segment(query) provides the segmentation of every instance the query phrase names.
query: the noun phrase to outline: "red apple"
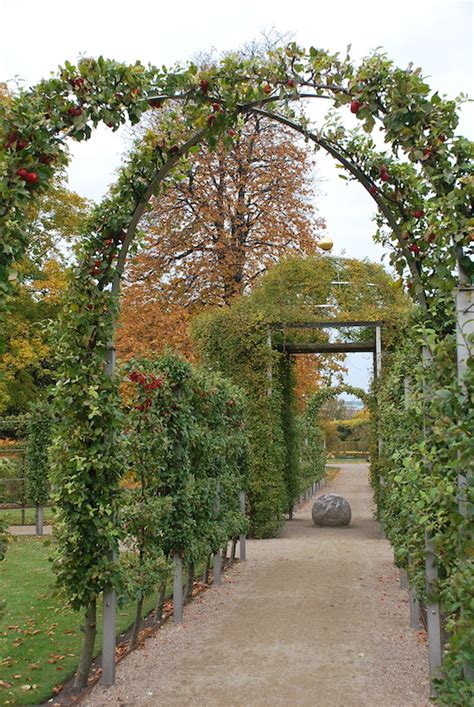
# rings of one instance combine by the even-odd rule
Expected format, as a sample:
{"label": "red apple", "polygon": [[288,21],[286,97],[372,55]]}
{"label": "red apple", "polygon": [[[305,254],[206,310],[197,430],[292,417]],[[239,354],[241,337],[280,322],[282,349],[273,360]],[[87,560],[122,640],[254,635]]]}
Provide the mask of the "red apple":
{"label": "red apple", "polygon": [[38,159],[38,161],[42,164],[46,164],[44,165],[50,164],[53,160],[54,162],[54,157],[53,155],[41,154]]}
{"label": "red apple", "polygon": [[25,180],[29,183],[33,184],[37,182],[38,180],[38,174],[35,172],[27,172],[26,177],[25,175]]}
{"label": "red apple", "polygon": [[272,88],[268,83],[264,85],[263,88],[264,93],[268,95],[272,92]]}
{"label": "red apple", "polygon": [[419,245],[415,243],[413,243],[409,245],[409,249],[413,254],[417,255],[420,253],[420,249],[421,250]]}
{"label": "red apple", "polygon": [[424,216],[424,211],[420,209],[418,209],[413,211],[413,217],[414,217],[418,219]]}
{"label": "red apple", "polygon": [[361,104],[359,100],[355,99],[351,101],[350,105],[350,109],[352,113],[357,114],[359,111],[361,107]]}
{"label": "red apple", "polygon": [[16,175],[20,177],[21,178],[26,180],[27,174],[28,176],[28,172],[25,168],[21,168],[16,171]]}
{"label": "red apple", "polygon": [[204,80],[201,80],[199,86],[201,93],[206,94],[208,94],[207,93],[209,89],[209,83],[206,79],[202,79]]}

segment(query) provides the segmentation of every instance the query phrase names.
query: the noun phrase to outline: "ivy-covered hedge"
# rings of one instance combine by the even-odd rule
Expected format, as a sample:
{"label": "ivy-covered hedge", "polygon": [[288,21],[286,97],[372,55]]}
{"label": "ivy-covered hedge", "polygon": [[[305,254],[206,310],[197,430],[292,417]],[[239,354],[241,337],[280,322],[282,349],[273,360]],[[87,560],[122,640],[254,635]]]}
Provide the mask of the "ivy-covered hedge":
{"label": "ivy-covered hedge", "polygon": [[[473,684],[466,681],[464,673],[466,665],[474,666],[474,579],[473,550],[474,488],[467,488],[466,516],[459,513],[458,471],[471,472],[474,456],[474,368],[470,367],[463,391],[456,379],[455,335],[449,335],[440,340],[433,331],[412,327],[408,343],[385,357],[383,376],[379,391],[379,421],[383,442],[383,456],[372,464],[372,480],[376,492],[378,512],[385,531],[394,548],[397,564],[407,570],[411,586],[415,587],[421,601],[426,601],[424,566],[425,558],[425,531],[434,539],[439,573],[437,596],[446,619],[449,639],[443,663],[443,676],[437,687],[438,704],[463,707],[473,700]],[[422,364],[422,343],[429,345],[433,356],[430,364]]]}
{"label": "ivy-covered hedge", "polygon": [[48,501],[49,493],[49,448],[51,444],[52,432],[53,414],[51,405],[46,402],[37,402],[31,408],[30,412],[20,416],[5,417],[0,419],[0,439],[13,439],[19,442],[18,447],[9,446],[5,448],[9,453],[18,452],[12,459],[0,459],[0,495],[0,502],[21,503],[40,505],[44,504]]}
{"label": "ivy-covered hedge", "polygon": [[290,513],[299,494],[324,475],[323,440],[309,418],[298,420],[295,392],[294,369],[286,356],[269,348],[267,319],[262,315],[260,306],[246,297],[229,308],[202,315],[193,324],[193,335],[196,345],[206,364],[223,373],[245,391],[249,442],[249,500],[251,532],[254,537],[273,537],[280,531],[286,513]]}
{"label": "ivy-covered hedge", "polygon": [[46,402],[38,402],[32,408],[29,414],[26,426],[27,432],[27,448],[26,465],[27,491],[28,501],[36,505],[43,505],[48,501],[49,493],[49,450],[52,440],[53,412],[50,404]]}
{"label": "ivy-covered hedge", "polygon": [[271,382],[268,377],[269,362],[273,359],[274,368],[280,355],[269,353],[266,327],[259,314],[250,312],[245,302],[237,302],[233,307],[203,315],[194,322],[193,337],[206,365],[223,373],[246,393],[246,417],[249,440],[249,509],[252,535],[256,537],[272,537],[280,531],[284,513],[288,512],[289,500],[285,480],[286,450],[281,418],[283,401],[282,383],[274,375]]}

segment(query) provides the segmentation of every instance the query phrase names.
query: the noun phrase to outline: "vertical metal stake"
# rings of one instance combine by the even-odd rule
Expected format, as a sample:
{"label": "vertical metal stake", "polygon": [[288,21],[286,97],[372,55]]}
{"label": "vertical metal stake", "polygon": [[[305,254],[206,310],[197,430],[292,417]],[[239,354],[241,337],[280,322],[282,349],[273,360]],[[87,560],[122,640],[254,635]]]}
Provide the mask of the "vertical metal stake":
{"label": "vertical metal stake", "polygon": [[173,586],[173,619],[174,623],[182,623],[183,619],[183,565],[181,557],[176,552],[173,557],[175,568]]}
{"label": "vertical metal stake", "polygon": [[402,569],[400,571],[400,588],[403,589],[408,589],[408,578],[406,570]]}
{"label": "vertical metal stake", "polygon": [[[102,653],[102,669],[101,684],[107,686],[115,685],[115,661],[116,639],[116,616],[117,600],[115,588],[107,588],[103,593],[103,630]],[[105,371],[109,377],[113,377],[115,370],[115,349],[112,343],[108,345]],[[112,554],[112,560],[116,559]]]}
{"label": "vertical metal stake", "polygon": [[418,597],[415,589],[411,588],[409,590],[409,598],[410,620],[410,628],[418,630],[421,628],[420,613],[420,609]]}
{"label": "vertical metal stake", "polygon": [[441,620],[439,603],[434,601],[430,597],[438,580],[438,572],[435,560],[435,556],[434,541],[428,537],[427,532],[425,535],[425,546],[426,554],[425,567],[426,573],[427,609],[428,644],[431,691],[434,695],[434,688],[433,681],[440,676],[440,670],[443,652],[443,646]]}
{"label": "vertical metal stake", "polygon": [[[246,535],[242,533],[239,537],[240,553],[240,560],[245,562],[246,558]],[[240,509],[241,513],[245,515],[246,509],[246,495],[245,491],[239,491],[239,497]]]}
{"label": "vertical metal stake", "polygon": [[39,536],[43,536],[43,533],[44,529],[43,527],[44,523],[44,517],[43,513],[44,507],[41,505],[37,505],[36,508],[36,535]]}
{"label": "vertical metal stake", "polygon": [[102,671],[101,684],[107,686],[115,685],[115,659],[116,637],[116,594],[115,589],[111,589],[103,592],[103,635],[102,658]]}
{"label": "vertical metal stake", "polygon": [[213,559],[213,585],[221,585],[222,583],[221,575],[222,565],[222,559],[220,551],[219,551],[214,554]]}

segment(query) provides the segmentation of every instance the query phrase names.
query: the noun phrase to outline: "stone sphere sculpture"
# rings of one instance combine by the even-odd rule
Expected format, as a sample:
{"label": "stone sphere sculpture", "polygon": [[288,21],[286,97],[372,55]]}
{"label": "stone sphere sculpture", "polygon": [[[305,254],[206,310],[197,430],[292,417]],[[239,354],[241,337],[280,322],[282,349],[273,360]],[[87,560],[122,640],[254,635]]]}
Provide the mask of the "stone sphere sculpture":
{"label": "stone sphere sculpture", "polygon": [[334,494],[324,494],[317,499],[313,505],[312,510],[312,518],[315,526],[330,526],[334,527],[341,526],[349,526],[351,519],[351,507],[347,500],[341,496]]}

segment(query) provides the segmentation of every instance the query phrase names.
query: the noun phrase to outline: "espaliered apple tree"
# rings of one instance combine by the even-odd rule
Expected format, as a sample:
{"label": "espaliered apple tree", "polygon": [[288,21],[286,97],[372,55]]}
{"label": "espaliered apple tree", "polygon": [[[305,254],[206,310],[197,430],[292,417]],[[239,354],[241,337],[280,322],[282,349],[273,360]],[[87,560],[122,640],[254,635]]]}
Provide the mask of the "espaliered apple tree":
{"label": "espaliered apple tree", "polygon": [[[132,640],[133,647],[137,642],[144,597],[166,581],[174,554],[182,558],[188,567],[191,592],[195,566],[246,530],[246,521],[239,509],[239,491],[247,488],[246,469],[246,452],[247,442],[240,391],[218,375],[192,368],[190,364],[174,355],[168,354],[153,360],[134,360],[127,363],[128,399],[125,427],[128,490],[126,502],[120,510],[120,521],[126,532],[126,546],[137,550],[125,558],[128,594],[137,598],[136,620]],[[219,494],[219,513],[215,511]]]}
{"label": "espaliered apple tree", "polygon": [[[392,245],[394,266],[409,278],[408,284],[424,318],[440,336],[452,327],[453,311],[451,296],[457,265],[464,283],[472,281],[472,264],[468,256],[472,238],[469,165],[473,145],[456,135],[457,103],[432,93],[417,68],[398,69],[382,54],[373,54],[356,67],[349,59],[312,48],[307,52],[293,44],[244,61],[235,53],[202,70],[191,64],[171,71],[137,64],[130,66],[103,59],[82,59],[77,66],[67,62],[55,76],[2,102],[0,118],[0,291],[4,298],[18,275],[18,265],[27,250],[26,207],[50,185],[55,170],[68,163],[67,139],[85,141],[100,122],[114,130],[126,121],[137,122],[145,110],[158,107],[169,98],[184,102],[183,117],[160,136],[146,137],[123,166],[117,182],[85,227],[60,329],[61,377],[57,386],[56,404],[59,418],[53,455],[59,509],[57,574],[74,608],[85,608],[89,619],[100,591],[117,581],[116,555],[118,534],[116,522],[117,493],[123,469],[119,447],[120,409],[117,385],[105,369],[117,313],[120,280],[139,220],[153,194],[170,187],[184,165],[182,160],[204,139],[211,147],[222,139],[231,149],[234,132],[239,130],[239,114],[259,114],[294,128],[316,147],[331,154],[349,178],[357,180],[379,207],[379,237]],[[308,119],[296,115],[292,105],[303,100],[324,99],[359,122],[365,133],[348,131],[332,118],[319,131],[312,131]],[[380,126],[388,148],[378,152],[368,134]]]}

